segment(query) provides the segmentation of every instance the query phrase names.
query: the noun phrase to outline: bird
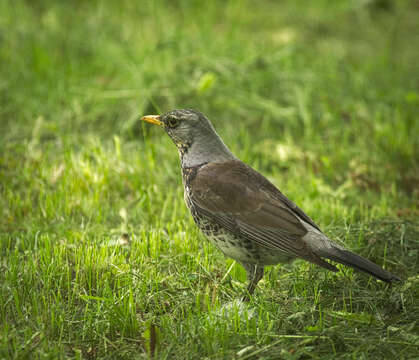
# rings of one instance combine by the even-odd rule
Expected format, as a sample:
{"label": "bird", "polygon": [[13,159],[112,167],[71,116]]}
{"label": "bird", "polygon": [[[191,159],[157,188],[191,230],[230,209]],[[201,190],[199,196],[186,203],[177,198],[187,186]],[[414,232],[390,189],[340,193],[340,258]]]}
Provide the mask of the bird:
{"label": "bird", "polygon": [[226,256],[233,259],[245,268],[248,284],[243,300],[248,301],[254,292],[258,282],[263,278],[265,266],[287,263],[299,258],[334,272],[339,271],[329,260],[354,268],[389,283],[400,279],[369,260],[350,251],[327,237],[311,218],[267,179],[254,169],[237,158],[228,148],[205,115],[193,109],[179,109],[169,111],[161,115],[148,115],[141,117],[143,121],[162,127],[176,146],[179,154],[184,190],[184,200],[196,224],[212,244],[216,246]]}

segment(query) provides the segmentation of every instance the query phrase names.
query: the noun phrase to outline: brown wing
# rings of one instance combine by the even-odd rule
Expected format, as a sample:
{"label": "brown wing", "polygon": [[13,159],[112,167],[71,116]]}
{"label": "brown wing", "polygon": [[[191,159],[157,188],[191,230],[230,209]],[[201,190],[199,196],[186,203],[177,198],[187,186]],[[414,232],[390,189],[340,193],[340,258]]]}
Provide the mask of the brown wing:
{"label": "brown wing", "polygon": [[332,270],[337,270],[333,266],[322,260],[313,253],[302,238],[308,232],[299,220],[298,215],[303,214],[302,218],[312,224],[312,220],[281,193],[264,177],[240,161],[234,160],[221,163],[211,163],[200,168],[191,183],[193,190],[192,201],[196,210],[209,217],[230,231],[264,247],[283,251],[295,256],[305,259]]}

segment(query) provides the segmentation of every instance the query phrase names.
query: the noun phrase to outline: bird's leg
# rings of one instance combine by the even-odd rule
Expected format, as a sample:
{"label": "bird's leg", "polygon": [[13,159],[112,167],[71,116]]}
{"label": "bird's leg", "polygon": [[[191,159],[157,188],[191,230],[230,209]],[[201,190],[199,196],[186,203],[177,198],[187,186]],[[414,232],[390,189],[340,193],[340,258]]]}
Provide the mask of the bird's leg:
{"label": "bird's leg", "polygon": [[250,296],[253,294],[257,284],[262,278],[264,273],[264,267],[262,266],[250,263],[242,263],[242,264],[245,269],[247,274],[247,278],[249,282],[246,292],[242,300],[244,301],[248,301],[250,300]]}

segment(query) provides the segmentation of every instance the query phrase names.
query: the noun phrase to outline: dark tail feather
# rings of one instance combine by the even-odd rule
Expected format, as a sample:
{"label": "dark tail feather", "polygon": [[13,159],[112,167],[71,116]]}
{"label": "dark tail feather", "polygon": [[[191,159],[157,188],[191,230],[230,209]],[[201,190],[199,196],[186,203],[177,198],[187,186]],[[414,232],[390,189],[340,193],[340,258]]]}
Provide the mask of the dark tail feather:
{"label": "dark tail feather", "polygon": [[351,267],[376,277],[377,278],[388,283],[395,281],[400,281],[400,278],[383,269],[379,266],[372,262],[358,255],[347,250],[341,249],[334,247],[329,247],[331,248],[321,249],[316,252],[318,256],[324,257],[331,260]]}

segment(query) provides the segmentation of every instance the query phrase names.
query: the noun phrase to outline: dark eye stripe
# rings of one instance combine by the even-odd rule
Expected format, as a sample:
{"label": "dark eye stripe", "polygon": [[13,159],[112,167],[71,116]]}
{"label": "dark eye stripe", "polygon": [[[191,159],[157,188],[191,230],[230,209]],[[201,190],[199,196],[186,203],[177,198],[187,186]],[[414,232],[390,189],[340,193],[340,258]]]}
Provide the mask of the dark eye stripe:
{"label": "dark eye stripe", "polygon": [[167,122],[168,127],[173,128],[177,127],[179,125],[180,121],[179,119],[174,117],[170,117]]}

